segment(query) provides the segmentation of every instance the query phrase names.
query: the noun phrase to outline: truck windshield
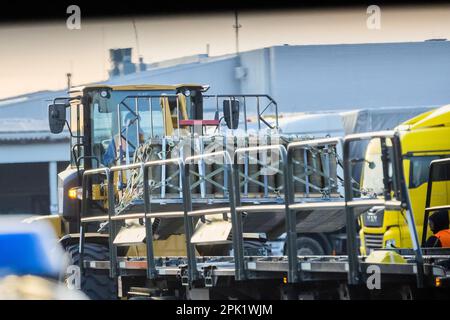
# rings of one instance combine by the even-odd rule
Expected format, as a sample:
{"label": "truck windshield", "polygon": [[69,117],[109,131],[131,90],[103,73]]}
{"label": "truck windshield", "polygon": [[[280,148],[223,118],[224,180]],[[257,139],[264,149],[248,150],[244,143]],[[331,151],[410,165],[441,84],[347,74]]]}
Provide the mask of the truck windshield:
{"label": "truck windshield", "polygon": [[[379,139],[373,139],[368,144],[364,161],[361,178],[361,191],[371,195],[376,196],[383,195],[384,189],[383,180],[379,177],[383,177],[383,166],[381,156],[381,145]],[[388,148],[388,150],[392,150],[390,140],[386,141]],[[392,167],[389,163],[389,175],[393,174],[392,173]]]}
{"label": "truck windshield", "polygon": [[364,162],[362,178],[362,191],[364,191],[375,196],[376,195],[382,195],[383,193],[384,187],[382,179],[379,178],[383,176],[383,168],[380,153],[371,153],[366,156],[366,161]]}
{"label": "truck windshield", "polygon": [[440,156],[414,156],[410,158],[410,179],[409,188],[416,188],[428,181],[429,169],[431,161],[441,158]]}
{"label": "truck windshield", "polygon": [[[90,93],[91,95],[91,139],[92,155],[98,159],[100,163],[106,166],[115,165],[119,157],[125,159],[128,163],[132,161],[134,152],[141,143],[151,138],[156,138],[164,135],[164,130],[163,115],[161,106],[160,97],[163,93],[168,94],[174,94],[174,92],[168,91],[94,91]],[[98,166],[94,161],[92,166]]]}

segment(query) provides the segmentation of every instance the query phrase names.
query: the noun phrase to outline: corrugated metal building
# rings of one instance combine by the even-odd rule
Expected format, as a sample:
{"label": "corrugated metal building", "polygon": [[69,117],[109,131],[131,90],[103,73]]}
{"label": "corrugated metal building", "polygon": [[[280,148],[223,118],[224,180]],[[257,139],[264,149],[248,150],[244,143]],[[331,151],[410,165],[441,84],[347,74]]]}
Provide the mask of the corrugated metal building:
{"label": "corrugated metal building", "polygon": [[[450,102],[449,78],[450,72],[450,41],[426,41],[425,42],[364,44],[277,46],[217,57],[200,55],[171,60],[133,68],[117,66],[115,74],[123,74],[109,79],[107,84],[192,83],[210,84],[211,88],[208,93],[267,93],[277,100],[280,112],[311,112],[352,110],[365,108],[439,106]],[[0,212],[24,212],[41,213],[56,212],[56,174],[69,160],[68,135],[51,135],[48,130],[47,105],[53,97],[66,95],[64,91],[44,91],[0,100]],[[139,72],[128,74],[123,70],[138,70]]]}

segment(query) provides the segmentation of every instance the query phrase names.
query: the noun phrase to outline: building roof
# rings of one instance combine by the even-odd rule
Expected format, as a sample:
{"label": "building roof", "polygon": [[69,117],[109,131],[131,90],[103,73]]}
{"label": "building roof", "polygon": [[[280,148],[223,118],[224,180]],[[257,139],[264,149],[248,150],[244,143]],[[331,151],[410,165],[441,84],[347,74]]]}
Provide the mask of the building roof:
{"label": "building roof", "polygon": [[15,118],[11,119],[0,119],[0,144],[16,143],[19,141],[23,143],[49,142],[60,141],[64,141],[68,140],[69,136],[68,132],[65,132],[59,135],[55,135],[50,133],[47,120],[35,119],[26,119]]}

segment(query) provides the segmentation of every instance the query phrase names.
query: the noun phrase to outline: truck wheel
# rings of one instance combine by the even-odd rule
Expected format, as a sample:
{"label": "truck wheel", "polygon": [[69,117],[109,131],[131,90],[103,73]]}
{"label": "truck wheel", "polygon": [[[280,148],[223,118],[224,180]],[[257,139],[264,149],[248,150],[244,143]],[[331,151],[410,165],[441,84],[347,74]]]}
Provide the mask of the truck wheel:
{"label": "truck wheel", "polygon": [[[81,289],[90,299],[99,300],[112,300],[117,299],[117,286],[114,279],[109,278],[109,270],[104,270],[84,269],[84,273],[81,277]],[[85,243],[84,248],[84,261],[109,261],[109,252],[108,247],[100,244],[92,243]],[[65,248],[65,249],[69,256],[69,265],[79,265],[79,244],[75,245],[71,245]]]}
{"label": "truck wheel", "polygon": [[297,254],[301,256],[308,255],[324,255],[324,250],[319,242],[312,238],[308,237],[299,237],[297,240]]}

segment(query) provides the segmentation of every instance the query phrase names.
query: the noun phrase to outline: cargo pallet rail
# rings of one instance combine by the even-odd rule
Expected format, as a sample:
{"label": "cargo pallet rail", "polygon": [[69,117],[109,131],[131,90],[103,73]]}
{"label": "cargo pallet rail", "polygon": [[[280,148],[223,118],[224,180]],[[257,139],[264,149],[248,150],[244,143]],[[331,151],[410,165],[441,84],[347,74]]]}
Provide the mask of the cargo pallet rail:
{"label": "cargo pallet rail", "polygon": [[[343,138],[331,138],[292,142],[286,146],[278,145],[238,148],[232,156],[226,151],[202,154],[185,158],[159,160],[120,166],[87,170],[83,174],[83,190],[80,231],[80,256],[79,265],[83,273],[87,269],[107,269],[112,280],[119,282],[119,297],[141,296],[151,298],[195,298],[198,291],[201,298],[220,298],[237,297],[297,299],[306,293],[318,298],[355,298],[368,297],[379,292],[386,294],[395,292],[401,298],[416,298],[420,292],[429,291],[448,294],[443,288],[448,285],[449,276],[445,268],[436,262],[450,258],[450,252],[446,249],[425,249],[420,246],[403,174],[402,156],[399,138],[395,131],[350,135]],[[327,145],[340,145],[343,149],[343,161],[345,198],[308,198],[307,202],[295,197],[293,168],[294,150]],[[357,233],[359,216],[373,206],[383,206],[387,208],[401,208],[405,210],[414,250],[390,249],[402,257],[404,262],[384,263],[366,261],[366,256],[359,256]],[[346,210],[347,255],[335,256],[298,256],[296,227],[301,215],[335,210]],[[270,152],[278,153],[284,179],[283,203],[269,204],[263,203],[241,204],[241,175],[237,160],[253,152]],[[350,147],[353,142],[380,138],[382,150],[384,196],[376,198],[357,197],[351,177],[352,161],[350,157]],[[285,256],[253,256],[245,255],[244,245],[243,218],[266,212],[276,213],[284,217],[287,249]],[[213,208],[193,210],[191,190],[193,175],[205,179],[204,172],[194,172],[196,162],[211,159],[222,158],[226,177],[225,192],[228,196],[228,200]],[[221,215],[224,221],[231,221],[232,256],[199,256],[196,250],[194,222],[207,224],[211,215]],[[179,204],[179,210],[157,212],[152,207],[152,188],[149,182],[149,170],[175,164],[180,172],[182,200]],[[115,172],[141,169],[144,189],[144,213],[115,214],[114,181]],[[187,255],[182,257],[154,256],[152,220],[183,218]],[[146,257],[133,257],[119,256],[115,240],[123,223],[126,219],[142,219],[145,225]],[[110,261],[86,261],[83,257],[86,226],[91,223],[108,222]],[[108,201],[108,215],[87,216],[90,177],[100,174],[106,176]],[[372,265],[379,270],[381,289],[372,291],[366,288]]]}

